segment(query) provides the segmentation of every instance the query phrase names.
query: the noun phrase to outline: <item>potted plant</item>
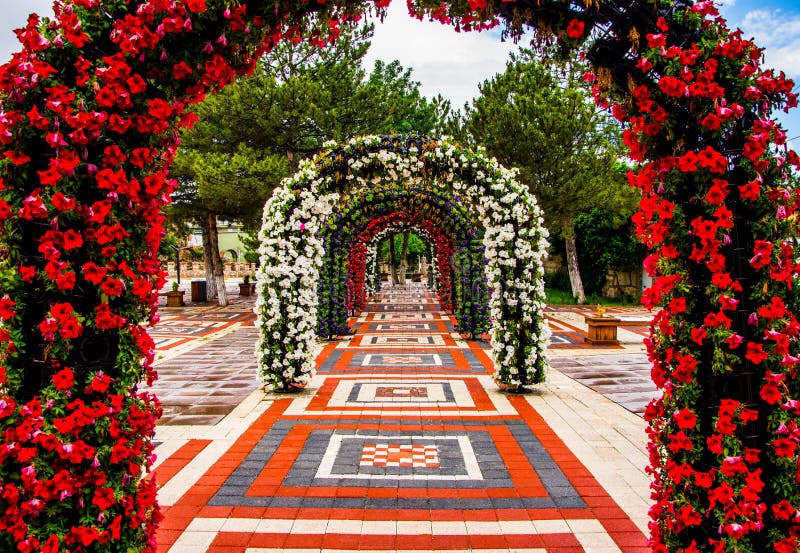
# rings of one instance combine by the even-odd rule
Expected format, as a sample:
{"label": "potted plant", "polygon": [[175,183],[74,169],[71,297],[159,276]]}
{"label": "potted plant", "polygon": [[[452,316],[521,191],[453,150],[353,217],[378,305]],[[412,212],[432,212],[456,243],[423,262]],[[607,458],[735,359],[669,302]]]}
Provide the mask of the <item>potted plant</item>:
{"label": "potted plant", "polygon": [[251,275],[245,274],[243,277],[243,282],[239,283],[240,296],[249,296],[254,295],[255,291],[255,282],[251,282]]}
{"label": "potted plant", "polygon": [[177,281],[172,283],[172,290],[167,292],[166,291],[167,301],[167,307],[180,307],[185,305],[184,300],[184,292],[179,290],[179,285]]}

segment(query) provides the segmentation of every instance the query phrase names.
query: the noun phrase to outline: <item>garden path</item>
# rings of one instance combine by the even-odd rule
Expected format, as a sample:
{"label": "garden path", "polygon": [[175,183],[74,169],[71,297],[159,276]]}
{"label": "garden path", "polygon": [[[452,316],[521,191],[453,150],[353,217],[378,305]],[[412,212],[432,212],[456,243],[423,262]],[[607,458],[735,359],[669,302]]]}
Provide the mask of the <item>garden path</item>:
{"label": "garden path", "polygon": [[[153,388],[165,399],[170,415],[157,430],[159,498],[165,517],[158,534],[159,552],[271,553],[281,551],[523,551],[527,553],[644,553],[648,498],[643,422],[638,416],[553,369],[547,383],[528,396],[500,394],[491,379],[491,361],[480,343],[463,341],[453,330],[453,323],[423,287],[388,288],[352,323],[357,332],[350,339],[326,344],[317,361],[319,372],[305,392],[291,396],[264,393],[249,383],[229,393],[241,401],[203,416],[195,411],[216,396],[201,394],[208,382],[224,382],[223,373],[243,385],[248,379],[243,363],[252,320],[245,311],[227,320],[231,325],[173,347],[181,349],[158,362],[162,378]],[[213,321],[196,313],[163,310],[163,329],[180,326],[179,321]],[[184,399],[170,404],[170,393],[197,391],[196,404]],[[217,342],[239,352],[231,357]],[[554,362],[567,357],[556,351]],[[230,314],[247,305],[225,309]]]}

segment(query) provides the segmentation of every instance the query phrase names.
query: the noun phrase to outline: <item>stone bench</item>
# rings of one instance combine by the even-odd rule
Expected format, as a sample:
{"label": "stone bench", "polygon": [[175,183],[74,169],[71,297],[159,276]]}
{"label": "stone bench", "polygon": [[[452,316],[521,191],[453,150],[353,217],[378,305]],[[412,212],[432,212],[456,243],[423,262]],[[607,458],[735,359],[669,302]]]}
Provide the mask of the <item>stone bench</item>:
{"label": "stone bench", "polygon": [[617,330],[619,326],[638,326],[645,327],[651,325],[651,319],[646,317],[638,316],[600,316],[596,314],[583,316],[588,327],[588,334],[584,341],[592,345],[605,346],[616,346],[621,345],[617,336]]}
{"label": "stone bench", "polygon": [[623,316],[618,315],[614,317],[620,320],[620,326],[634,326],[638,327],[640,326],[645,327],[650,325],[652,321],[652,317],[634,316]]}

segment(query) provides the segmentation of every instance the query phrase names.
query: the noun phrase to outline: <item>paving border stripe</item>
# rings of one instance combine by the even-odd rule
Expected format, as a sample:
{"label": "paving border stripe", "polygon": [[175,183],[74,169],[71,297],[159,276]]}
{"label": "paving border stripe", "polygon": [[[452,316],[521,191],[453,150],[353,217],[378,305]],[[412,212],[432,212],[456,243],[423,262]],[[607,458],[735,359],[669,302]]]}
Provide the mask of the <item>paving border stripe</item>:
{"label": "paving border stripe", "polygon": [[167,483],[198,455],[209,445],[214,442],[212,440],[196,439],[191,439],[158,464],[145,478],[148,480],[155,478],[159,488],[163,487]]}
{"label": "paving border stripe", "polygon": [[[590,510],[595,513],[598,519],[618,546],[628,552],[632,541],[641,540],[640,543],[646,543],[646,537],[613,498],[611,494],[602,487],[589,470],[572,452],[538,412],[524,397],[514,397],[510,399],[531,431],[550,452],[558,450],[562,464],[569,464],[569,469],[563,472],[587,504]],[[598,489],[603,491],[603,495],[597,494]]]}

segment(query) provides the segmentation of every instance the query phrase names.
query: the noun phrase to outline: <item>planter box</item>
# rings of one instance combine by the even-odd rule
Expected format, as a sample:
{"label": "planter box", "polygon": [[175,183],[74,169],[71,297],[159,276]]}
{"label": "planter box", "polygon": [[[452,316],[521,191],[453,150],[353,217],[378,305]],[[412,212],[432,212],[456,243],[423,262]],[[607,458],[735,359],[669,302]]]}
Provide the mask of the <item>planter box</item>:
{"label": "planter box", "polygon": [[617,328],[622,321],[618,318],[612,317],[586,316],[585,321],[588,326],[588,335],[584,340],[591,345],[608,346],[618,346],[619,342],[617,335]]}
{"label": "planter box", "polygon": [[184,291],[170,291],[165,293],[167,300],[167,307],[180,307],[185,306],[184,297]]}
{"label": "planter box", "polygon": [[254,281],[249,283],[239,283],[240,296],[251,296],[255,295],[255,285]]}

